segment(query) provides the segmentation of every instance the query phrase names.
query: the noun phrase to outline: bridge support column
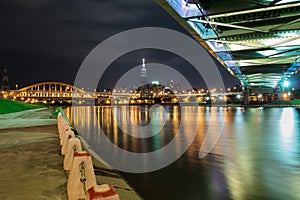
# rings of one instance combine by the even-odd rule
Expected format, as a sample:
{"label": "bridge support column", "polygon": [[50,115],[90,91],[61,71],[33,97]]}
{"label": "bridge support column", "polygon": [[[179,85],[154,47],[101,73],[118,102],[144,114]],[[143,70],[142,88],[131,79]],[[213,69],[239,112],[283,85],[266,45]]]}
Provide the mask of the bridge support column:
{"label": "bridge support column", "polygon": [[283,96],[282,92],[278,92],[277,100],[280,101],[282,101],[283,100],[282,96]]}
{"label": "bridge support column", "polygon": [[244,105],[245,104],[249,104],[249,88],[245,88],[243,92],[244,99],[243,100]]}
{"label": "bridge support column", "polygon": [[273,93],[272,92],[271,99],[272,102],[275,101],[275,94]]}

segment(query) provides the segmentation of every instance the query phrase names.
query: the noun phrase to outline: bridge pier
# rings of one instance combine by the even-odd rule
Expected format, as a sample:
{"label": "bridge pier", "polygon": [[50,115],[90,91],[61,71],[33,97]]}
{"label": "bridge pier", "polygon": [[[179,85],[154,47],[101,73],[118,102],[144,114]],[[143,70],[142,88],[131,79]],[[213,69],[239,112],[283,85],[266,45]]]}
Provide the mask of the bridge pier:
{"label": "bridge pier", "polygon": [[265,87],[251,87],[253,88],[247,87],[249,88],[245,88],[243,92],[244,96],[243,102],[244,104],[248,104],[252,102],[259,102],[257,103],[270,102],[279,101],[283,100],[283,94],[281,90],[277,88]]}
{"label": "bridge pier", "polygon": [[249,104],[249,95],[250,89],[249,88],[245,88],[243,92],[244,99],[243,100],[244,105],[245,104]]}
{"label": "bridge pier", "polygon": [[272,92],[271,99],[272,102],[275,101],[275,93],[273,93]]}
{"label": "bridge pier", "polygon": [[283,94],[281,90],[280,92],[278,92],[277,100],[280,101],[284,100],[283,99]]}

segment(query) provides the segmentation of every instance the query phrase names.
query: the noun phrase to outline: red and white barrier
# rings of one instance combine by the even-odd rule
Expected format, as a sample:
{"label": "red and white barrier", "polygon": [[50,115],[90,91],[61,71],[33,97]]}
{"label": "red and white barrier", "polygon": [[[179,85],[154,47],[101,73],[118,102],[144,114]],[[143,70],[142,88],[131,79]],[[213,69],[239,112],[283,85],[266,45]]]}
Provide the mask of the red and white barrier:
{"label": "red and white barrier", "polygon": [[61,138],[61,135],[64,131],[64,126],[69,126],[68,123],[61,114],[60,112],[58,115],[57,121],[58,129],[58,133]]}
{"label": "red and white barrier", "polygon": [[75,138],[74,132],[70,130],[67,131],[62,135],[61,142],[62,140],[61,144],[62,142],[61,154],[64,155],[66,154],[67,150],[68,142],[70,138]]}
{"label": "red and white barrier", "polygon": [[71,200],[85,199],[90,200],[119,200],[119,196],[111,185],[108,184],[98,185],[97,184],[93,166],[90,154],[86,151],[82,151],[81,143],[80,139],[76,138],[68,123],[61,113],[59,113],[57,118],[58,132],[60,140],[60,145],[62,145],[61,152],[62,155],[65,155],[64,162],[64,170],[70,170],[67,186],[68,199]]}
{"label": "red and white barrier", "polygon": [[[85,199],[86,197],[85,191],[84,189],[85,187],[87,191],[87,189],[97,185],[92,162],[91,157],[88,152],[84,151],[80,152],[76,152],[74,153],[74,157],[73,164],[70,171],[67,185],[67,189],[68,199],[71,200]],[[82,174],[80,170],[80,165],[83,161],[84,163],[85,173],[85,177],[86,181],[81,182]]]}
{"label": "red and white barrier", "polygon": [[[68,125],[62,125],[61,130],[61,132],[59,133],[59,137],[61,140],[63,136],[67,131],[71,131],[71,127]],[[61,143],[60,145],[62,145]]]}
{"label": "red and white barrier", "polygon": [[81,152],[82,150],[81,142],[80,139],[75,137],[68,140],[67,149],[64,159],[64,170],[71,170],[72,164],[73,164],[74,154],[74,145],[75,147],[77,152]]}
{"label": "red and white barrier", "polygon": [[111,185],[107,184],[101,184],[103,185],[98,185],[94,187],[94,186],[89,189],[88,190],[86,198],[88,200],[119,200],[119,196]]}

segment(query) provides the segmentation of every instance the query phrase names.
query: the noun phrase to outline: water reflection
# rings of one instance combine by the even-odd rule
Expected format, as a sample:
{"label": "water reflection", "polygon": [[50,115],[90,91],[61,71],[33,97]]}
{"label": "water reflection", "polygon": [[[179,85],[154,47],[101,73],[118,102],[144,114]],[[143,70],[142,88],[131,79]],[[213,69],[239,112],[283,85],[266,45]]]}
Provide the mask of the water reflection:
{"label": "water reflection", "polygon": [[281,145],[283,152],[290,152],[292,151],[294,147],[293,143],[295,138],[295,118],[297,121],[297,119],[292,108],[288,108],[282,111],[280,122],[281,134]]}
{"label": "water reflection", "polygon": [[[84,128],[85,132],[80,134],[88,138],[94,138],[95,142],[101,140],[100,135],[92,131],[99,128],[99,124],[109,139],[121,148],[134,152],[148,152],[157,150],[168,144],[176,135],[179,129],[181,119],[183,130],[188,130],[190,124],[194,123],[194,119],[182,114],[191,113],[196,113],[198,117],[198,131],[190,148],[175,162],[169,166],[156,172],[141,174],[124,173],[124,175],[145,199],[272,199],[300,199],[300,126],[299,109],[291,108],[220,108],[199,107],[195,110],[187,107],[182,110],[175,106],[150,110],[150,108],[130,106],[130,111],[119,108],[105,107],[77,107],[73,109],[67,108],[67,113],[73,123]],[[218,131],[220,118],[224,123],[222,135],[209,155],[203,159],[198,158],[199,150],[203,144],[208,128]],[[126,133],[138,131],[135,126],[129,125],[128,120],[138,126],[148,126],[155,117],[158,125],[153,127],[153,131],[158,126],[164,125],[162,129],[152,137],[139,139]],[[180,151],[185,139],[176,141],[174,152]],[[184,137],[188,140],[191,135],[185,134]],[[122,129],[118,126],[118,122],[122,125]],[[156,198],[158,193],[161,198]]]}

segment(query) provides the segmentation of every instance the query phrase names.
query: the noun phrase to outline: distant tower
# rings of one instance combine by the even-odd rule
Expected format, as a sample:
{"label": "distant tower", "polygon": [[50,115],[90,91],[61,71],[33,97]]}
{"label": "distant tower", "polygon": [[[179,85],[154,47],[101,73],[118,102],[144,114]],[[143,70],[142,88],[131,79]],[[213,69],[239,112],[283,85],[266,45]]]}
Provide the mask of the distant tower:
{"label": "distant tower", "polygon": [[142,67],[140,73],[140,85],[144,85],[147,84],[148,80],[147,82],[147,73],[145,64],[145,60],[143,57],[143,62]]}
{"label": "distant tower", "polygon": [[9,85],[8,77],[8,73],[7,66],[5,66],[3,72],[2,83],[1,90],[10,90]]}

